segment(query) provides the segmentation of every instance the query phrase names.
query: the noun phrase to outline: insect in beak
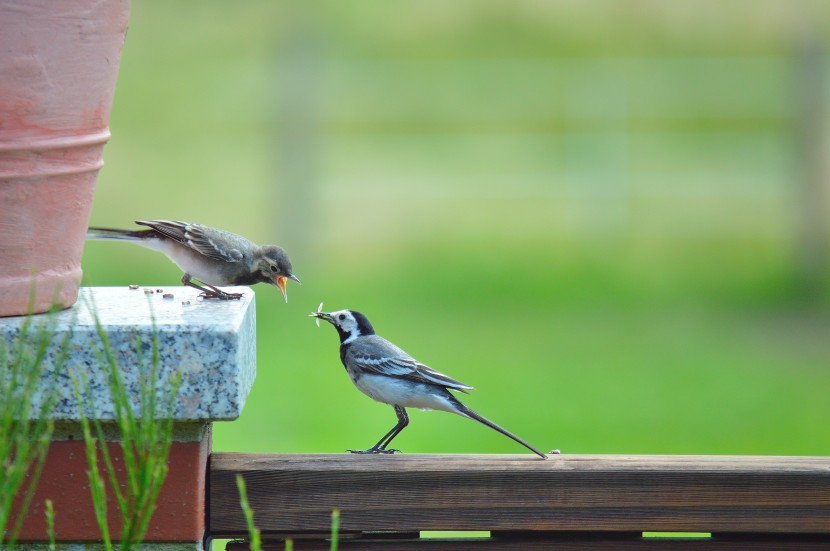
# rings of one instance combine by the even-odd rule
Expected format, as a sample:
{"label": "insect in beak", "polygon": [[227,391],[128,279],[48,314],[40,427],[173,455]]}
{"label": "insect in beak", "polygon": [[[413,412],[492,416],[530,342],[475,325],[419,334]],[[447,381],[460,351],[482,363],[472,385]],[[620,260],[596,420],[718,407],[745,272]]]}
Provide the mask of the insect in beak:
{"label": "insect in beak", "polygon": [[311,317],[315,317],[315,320],[317,327],[320,327],[320,319],[324,319],[328,320],[329,316],[326,312],[322,312],[323,302],[321,302],[318,307],[317,311],[308,315]]}

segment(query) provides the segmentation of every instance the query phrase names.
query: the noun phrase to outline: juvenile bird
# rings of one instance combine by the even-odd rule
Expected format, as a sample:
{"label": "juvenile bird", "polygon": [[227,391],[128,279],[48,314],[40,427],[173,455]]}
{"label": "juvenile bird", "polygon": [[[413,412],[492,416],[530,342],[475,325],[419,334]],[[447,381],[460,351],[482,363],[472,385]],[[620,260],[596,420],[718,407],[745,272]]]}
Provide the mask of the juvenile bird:
{"label": "juvenile bird", "polygon": [[[280,247],[273,245],[260,246],[241,236],[222,230],[202,225],[178,221],[156,220],[137,220],[136,224],[149,227],[142,230],[129,230],[95,227],[88,228],[87,239],[119,240],[130,241],[144,247],[162,252],[184,272],[181,281],[184,285],[201,290],[204,297],[225,300],[242,298],[242,294],[223,291],[216,286],[249,285],[262,282],[277,285],[287,303],[286,281],[290,279],[301,282],[292,272],[292,265],[286,252]],[[196,284],[193,280],[201,282],[204,286]]]}
{"label": "juvenile bird", "polygon": [[340,357],[352,381],[358,389],[374,400],[391,405],[394,409],[398,420],[397,424],[372,447],[366,450],[347,450],[352,453],[367,454],[391,454],[398,450],[387,448],[392,440],[408,425],[409,419],[406,408],[439,410],[457,414],[477,421],[516,441],[544,459],[546,455],[522,439],[478,414],[460,402],[449,390],[464,392],[473,388],[426,366],[389,341],[377,335],[368,319],[361,313],[351,310],[342,310],[333,312],[312,312],[311,316],[327,321],[335,327],[340,337]]}

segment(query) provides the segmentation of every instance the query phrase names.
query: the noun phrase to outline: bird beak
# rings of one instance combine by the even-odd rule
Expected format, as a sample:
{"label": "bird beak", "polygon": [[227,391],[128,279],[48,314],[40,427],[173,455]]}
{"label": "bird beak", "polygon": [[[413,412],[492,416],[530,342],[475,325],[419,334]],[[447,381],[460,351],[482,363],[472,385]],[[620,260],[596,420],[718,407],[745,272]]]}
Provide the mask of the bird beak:
{"label": "bird beak", "polygon": [[[320,320],[323,314],[328,315],[322,312],[323,302],[321,302],[318,306],[317,311],[310,314],[311,317],[316,317],[315,322],[318,328],[320,327]],[[329,321],[331,317],[329,314],[329,316]]]}
{"label": "bird beak", "polygon": [[293,274],[289,274],[288,276],[277,276],[274,281],[275,285],[279,288],[283,296],[286,304],[288,300],[287,298],[287,294],[286,285],[287,279],[291,279],[295,281],[299,284],[302,284],[298,277]]}
{"label": "bird beak", "polygon": [[330,313],[324,312],[313,312],[308,316],[324,320],[330,322],[334,321]]}
{"label": "bird beak", "polygon": [[287,278],[283,276],[277,276],[275,280],[275,284],[280,290],[283,296],[286,304],[288,300],[287,297],[286,284]]}

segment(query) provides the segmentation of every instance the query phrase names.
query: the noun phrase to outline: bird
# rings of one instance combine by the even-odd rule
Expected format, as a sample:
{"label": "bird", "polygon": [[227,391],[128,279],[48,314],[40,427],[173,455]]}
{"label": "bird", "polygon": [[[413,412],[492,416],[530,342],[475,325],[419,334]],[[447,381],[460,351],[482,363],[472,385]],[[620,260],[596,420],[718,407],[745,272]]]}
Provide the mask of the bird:
{"label": "bird", "polygon": [[277,286],[287,303],[286,283],[288,279],[301,283],[299,278],[294,274],[291,262],[285,250],[275,245],[260,246],[241,236],[227,231],[195,223],[166,220],[138,220],[134,222],[149,229],[129,230],[98,227],[88,227],[86,239],[107,240],[125,240],[163,253],[184,272],[181,281],[183,285],[199,289],[204,298],[225,300],[240,299],[243,294],[223,292],[218,286],[249,285],[262,282]]}
{"label": "bird", "polygon": [[319,308],[309,316],[330,322],[338,332],[340,340],[340,358],[349,376],[356,387],[372,399],[392,406],[397,416],[397,424],[373,446],[365,450],[347,450],[357,454],[391,454],[400,450],[388,448],[392,440],[410,423],[406,408],[447,411],[477,421],[514,440],[542,458],[547,459],[546,455],[527,442],[477,413],[459,401],[449,390],[465,392],[473,388],[433,369],[415,359],[399,347],[377,334],[367,317],[359,312],[349,309],[323,313]]}

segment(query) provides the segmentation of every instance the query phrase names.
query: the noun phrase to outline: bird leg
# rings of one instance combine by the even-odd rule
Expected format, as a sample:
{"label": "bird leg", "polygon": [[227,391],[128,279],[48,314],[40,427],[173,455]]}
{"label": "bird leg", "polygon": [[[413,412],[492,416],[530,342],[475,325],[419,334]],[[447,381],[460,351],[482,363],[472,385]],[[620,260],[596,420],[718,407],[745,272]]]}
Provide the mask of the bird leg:
{"label": "bird leg", "polygon": [[351,453],[356,454],[392,454],[401,450],[393,449],[386,449],[391,442],[409,423],[409,418],[405,408],[395,405],[393,407],[396,413],[399,422],[371,448],[364,450],[346,450]]}
{"label": "bird leg", "polygon": [[197,284],[192,281],[192,277],[186,273],[180,278],[183,285],[192,287],[202,291],[201,296],[206,299],[233,300],[241,299],[244,295],[240,293],[228,293],[214,286],[204,283],[203,282],[204,287]]}
{"label": "bird leg", "polygon": [[241,293],[228,293],[218,288],[208,284],[204,283],[204,285],[210,289],[209,295],[203,295],[207,298],[218,298],[221,300],[236,300],[241,299],[244,295]]}

